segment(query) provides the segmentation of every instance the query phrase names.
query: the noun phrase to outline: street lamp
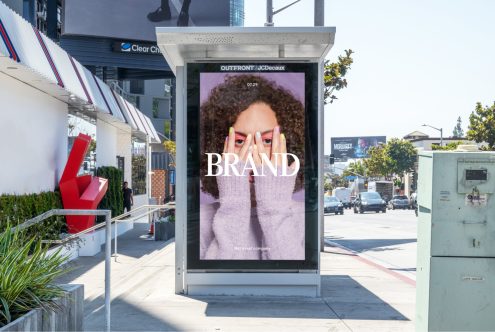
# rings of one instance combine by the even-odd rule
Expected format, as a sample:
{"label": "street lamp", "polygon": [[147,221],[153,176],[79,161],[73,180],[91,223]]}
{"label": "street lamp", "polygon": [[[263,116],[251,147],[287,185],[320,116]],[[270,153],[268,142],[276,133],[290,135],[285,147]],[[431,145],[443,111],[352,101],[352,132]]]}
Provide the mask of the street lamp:
{"label": "street lamp", "polygon": [[440,132],[440,146],[443,146],[443,128],[437,128],[427,124],[423,124],[422,126],[430,127],[431,128],[436,130]]}
{"label": "street lamp", "polygon": [[287,5],[282,8],[275,11],[273,9],[273,0],[267,0],[266,3],[266,17],[267,23],[266,21],[265,26],[274,26],[273,20],[273,16],[293,5],[301,1],[302,0],[296,0],[288,5]]}

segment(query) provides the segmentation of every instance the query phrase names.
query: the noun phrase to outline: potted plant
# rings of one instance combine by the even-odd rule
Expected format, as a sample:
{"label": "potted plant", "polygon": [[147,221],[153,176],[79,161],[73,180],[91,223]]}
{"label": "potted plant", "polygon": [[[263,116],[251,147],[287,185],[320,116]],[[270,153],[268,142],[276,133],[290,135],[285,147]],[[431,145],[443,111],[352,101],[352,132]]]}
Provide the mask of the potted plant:
{"label": "potted plant", "polygon": [[[62,287],[54,284],[54,280],[69,270],[64,265],[67,261],[67,257],[62,255],[60,250],[48,255],[48,247],[43,245],[40,240],[34,238],[28,239],[19,231],[13,231],[9,224],[4,231],[0,236],[0,331],[23,330],[41,330],[45,327],[53,328],[50,323],[43,321],[44,316],[48,322],[51,315],[63,311],[63,306],[72,306],[67,299],[67,293]],[[70,323],[66,323],[65,328],[70,329]],[[32,320],[26,323],[23,319]]]}
{"label": "potted plant", "polygon": [[175,237],[175,211],[176,210],[172,209],[167,211],[168,215],[162,218],[155,222],[155,241],[165,241],[171,238]]}

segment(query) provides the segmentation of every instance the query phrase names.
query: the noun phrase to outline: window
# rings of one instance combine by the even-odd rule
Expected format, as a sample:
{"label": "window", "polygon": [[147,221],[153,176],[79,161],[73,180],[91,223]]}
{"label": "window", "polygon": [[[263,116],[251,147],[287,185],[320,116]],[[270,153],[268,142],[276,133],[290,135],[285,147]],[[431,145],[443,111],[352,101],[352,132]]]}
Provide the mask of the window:
{"label": "window", "polygon": [[144,142],[133,141],[132,156],[132,187],[134,195],[146,194],[146,184],[147,168],[146,161],[147,163],[146,152],[146,146]]}
{"label": "window", "polygon": [[159,108],[159,100],[157,98],[153,98],[152,106],[152,110],[153,118],[158,118]]}
{"label": "window", "polygon": [[138,94],[143,95],[144,93],[144,80],[131,80],[130,83],[130,93],[133,94]]}
{"label": "window", "polygon": [[170,119],[170,99],[157,98],[153,98],[152,106],[152,110],[153,118],[166,119]]}
{"label": "window", "polygon": [[171,121],[165,121],[164,124],[164,135],[168,137],[169,138],[170,138],[171,128]]}

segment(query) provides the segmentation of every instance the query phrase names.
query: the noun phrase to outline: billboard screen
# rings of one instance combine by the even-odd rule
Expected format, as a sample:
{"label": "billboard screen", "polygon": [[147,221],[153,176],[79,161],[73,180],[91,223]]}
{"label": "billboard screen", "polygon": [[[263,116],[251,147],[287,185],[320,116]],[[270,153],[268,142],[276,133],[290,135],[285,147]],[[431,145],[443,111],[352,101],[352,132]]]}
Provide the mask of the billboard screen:
{"label": "billboard screen", "polygon": [[156,41],[155,27],[191,26],[230,26],[230,0],[203,0],[199,1],[185,0],[80,0],[65,0],[62,34],[91,36],[148,41]]}
{"label": "billboard screen", "polygon": [[197,162],[194,176],[189,179],[197,195],[194,199],[198,211],[190,216],[188,223],[189,240],[188,253],[192,254],[189,267],[256,268],[301,268],[317,265],[317,223],[314,210],[310,210],[317,184],[308,183],[309,175],[316,171],[317,164],[312,160],[316,137],[310,137],[311,129],[316,129],[316,123],[310,122],[317,117],[317,104],[312,102],[316,89],[317,66],[311,64],[192,64],[188,65],[188,131],[194,129],[194,135],[189,135],[189,142],[197,142],[197,149],[194,158]]}
{"label": "billboard screen", "polygon": [[331,138],[331,152],[337,160],[343,160],[357,158],[369,158],[368,152],[371,147],[386,143],[386,136],[368,136],[364,137],[337,137]]}

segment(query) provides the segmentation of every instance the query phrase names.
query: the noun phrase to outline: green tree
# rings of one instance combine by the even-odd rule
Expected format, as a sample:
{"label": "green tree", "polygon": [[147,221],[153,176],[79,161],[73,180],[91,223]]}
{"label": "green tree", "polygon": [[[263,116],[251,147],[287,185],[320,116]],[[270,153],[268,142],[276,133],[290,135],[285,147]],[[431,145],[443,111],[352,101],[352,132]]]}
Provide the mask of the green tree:
{"label": "green tree", "polygon": [[176,148],[176,141],[166,140],[163,142],[163,145],[165,149],[169,154],[171,156],[171,160],[172,160],[169,166],[175,167]]}
{"label": "green tree", "polygon": [[390,170],[388,167],[389,163],[387,161],[387,156],[385,153],[385,145],[380,145],[378,146],[372,147],[368,150],[369,158],[364,160],[364,163],[367,170],[369,176],[379,177],[380,176],[388,177],[390,174]]}
{"label": "green tree", "polygon": [[444,151],[451,150],[456,150],[459,145],[463,144],[463,142],[461,141],[457,141],[455,142],[451,142],[444,146],[436,145],[432,145],[432,150],[446,150]]}
{"label": "green tree", "polygon": [[471,113],[469,119],[470,123],[468,127],[467,138],[474,141],[478,143],[486,142],[488,145],[487,150],[495,150],[495,103],[491,106],[483,107],[479,101],[476,105],[475,111]]}
{"label": "green tree", "polygon": [[329,174],[325,174],[324,177],[324,191],[327,192],[331,192],[333,189],[333,187],[330,175]]}
{"label": "green tree", "polygon": [[345,56],[339,56],[337,62],[332,63],[328,60],[325,61],[324,66],[324,103],[327,104],[332,103],[337,97],[333,93],[347,87],[347,81],[345,77],[353,62],[352,55],[354,52],[350,49],[345,51]]}
{"label": "green tree", "polygon": [[354,176],[358,175],[363,177],[367,176],[367,170],[364,162],[360,161],[356,161],[358,162],[353,162],[349,163],[348,167],[343,171],[343,177],[349,176],[350,175],[354,175]]}
{"label": "green tree", "polygon": [[464,132],[462,128],[462,121],[460,115],[457,120],[457,123],[455,127],[454,128],[453,133],[453,137],[456,138],[460,138],[464,137]]}
{"label": "green tree", "polygon": [[348,181],[345,177],[344,175],[336,175],[336,174],[332,176],[332,183],[336,189],[336,187],[348,187]]}
{"label": "green tree", "polygon": [[417,159],[417,152],[415,148],[412,143],[406,140],[396,138],[392,138],[385,146],[384,150],[386,167],[390,174],[394,173],[401,176],[406,172],[411,172]]}

